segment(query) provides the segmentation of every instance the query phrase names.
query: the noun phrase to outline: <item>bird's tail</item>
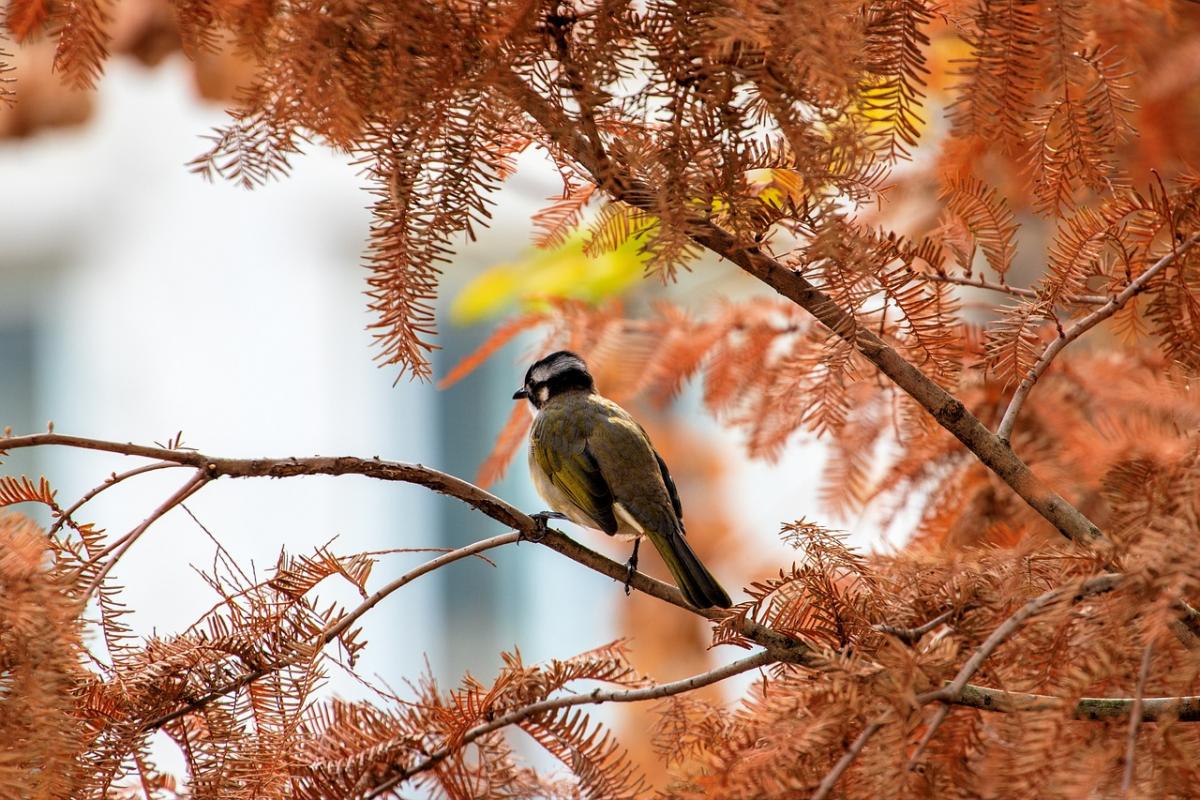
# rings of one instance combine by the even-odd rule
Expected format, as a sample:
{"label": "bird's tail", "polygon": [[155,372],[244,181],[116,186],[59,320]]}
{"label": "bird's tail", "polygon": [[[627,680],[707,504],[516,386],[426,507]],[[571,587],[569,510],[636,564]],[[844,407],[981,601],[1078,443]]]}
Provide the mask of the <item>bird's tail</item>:
{"label": "bird's tail", "polygon": [[713,576],[700,561],[681,532],[674,532],[666,537],[652,536],[652,540],[684,596],[690,604],[698,608],[720,607],[727,608],[732,605],[730,597]]}

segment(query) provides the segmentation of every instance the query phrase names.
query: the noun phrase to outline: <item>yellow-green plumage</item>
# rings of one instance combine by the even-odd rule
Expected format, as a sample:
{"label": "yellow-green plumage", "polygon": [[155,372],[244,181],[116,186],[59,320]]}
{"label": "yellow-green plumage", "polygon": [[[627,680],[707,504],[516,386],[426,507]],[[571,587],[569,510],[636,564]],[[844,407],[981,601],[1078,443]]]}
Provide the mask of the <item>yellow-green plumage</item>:
{"label": "yellow-green plumage", "polygon": [[665,464],[655,451],[645,431],[620,406],[590,391],[567,391],[552,397],[541,407],[531,433],[530,465],[536,487],[553,509],[580,524],[614,535],[645,536],[660,554],[687,600],[697,607],[730,606],[729,596],[700,562],[685,539],[680,500]]}

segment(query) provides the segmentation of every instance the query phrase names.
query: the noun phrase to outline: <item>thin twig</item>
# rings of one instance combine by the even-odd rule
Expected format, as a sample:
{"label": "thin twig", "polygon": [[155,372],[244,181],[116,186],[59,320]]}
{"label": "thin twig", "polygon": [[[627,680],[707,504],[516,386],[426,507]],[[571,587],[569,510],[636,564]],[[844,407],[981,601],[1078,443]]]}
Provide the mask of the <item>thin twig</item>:
{"label": "thin twig", "polygon": [[869,723],[834,766],[825,776],[812,796],[811,800],[824,800],[844,772],[859,755],[869,740],[886,722],[886,714]]}
{"label": "thin twig", "polygon": [[871,626],[875,630],[893,636],[910,646],[917,643],[927,633],[937,627],[955,614],[956,609],[950,609],[917,627],[909,628],[898,627],[886,624],[878,624]]}
{"label": "thin twig", "polygon": [[938,707],[929,723],[923,736],[907,763],[906,769],[911,771],[916,768],[921,758],[937,731],[948,715],[950,708],[949,704],[943,704]]}
{"label": "thin twig", "polygon": [[156,521],[185,500],[205,485],[209,479],[204,473],[197,471],[186,483],[159,506],[141,523],[128,533],[111,543],[94,556],[77,571],[81,576],[88,568],[97,564],[108,554],[112,553],[111,557],[97,572],[81,596],[81,600],[85,603],[100,586],[103,580],[120,559],[137,540]]}
{"label": "thin twig", "polygon": [[1122,793],[1124,797],[1129,797],[1135,777],[1135,761],[1138,730],[1142,720],[1143,706],[1143,697],[1151,666],[1153,646],[1152,640],[1144,648],[1128,729],[1128,737],[1122,785]]}
{"label": "thin twig", "polygon": [[1015,391],[996,431],[997,437],[1005,442],[1009,441],[1018,415],[1030,391],[1053,360],[1065,347],[1088,331],[1120,310],[1130,299],[1143,290],[1156,275],[1193,247],[1200,239],[1200,231],[1192,235],[1159,259],[1102,306],[1074,324],[1048,345],[1036,363],[1029,370]]}
{"label": "thin twig", "polygon": [[377,797],[415,775],[430,769],[449,755],[484,735],[547,712],[580,705],[596,705],[608,702],[641,702],[680,694],[711,685],[731,677],[775,662],[779,659],[769,651],[764,650],[713,670],[673,682],[635,689],[611,690],[598,689],[583,694],[549,699],[530,704],[469,730],[455,741],[454,746],[446,745],[431,753],[424,759],[375,787],[367,797]]}
{"label": "thin twig", "polygon": [[[930,281],[957,285],[982,289],[1004,293],[1016,297],[1031,299],[1036,299],[1039,295],[1036,290],[1011,286],[1007,284],[992,282],[981,276],[973,278],[932,273],[920,274],[922,278]],[[1101,295],[1085,295],[1068,295],[1063,298],[1064,304],[1101,305],[1107,302],[1111,298]]]}
{"label": "thin twig", "polygon": [[176,468],[183,466],[177,463],[165,461],[142,466],[119,474],[113,474],[102,484],[94,488],[85,494],[71,506],[61,513],[49,530],[48,535],[54,536],[72,516],[85,504],[104,491],[127,479],[138,475],[165,468]]}
{"label": "thin twig", "polygon": [[414,580],[445,565],[493,548],[516,542],[520,534],[509,532],[472,543],[430,560],[390,582],[367,598],[352,611],[329,625],[310,641],[299,647],[295,647],[291,654],[268,664],[245,673],[200,697],[191,699],[174,711],[160,716],[141,726],[144,731],[154,730],[179,717],[197,710],[218,698],[236,691],[266,675],[290,665],[324,647],[347,630],[368,611],[389,595]]}

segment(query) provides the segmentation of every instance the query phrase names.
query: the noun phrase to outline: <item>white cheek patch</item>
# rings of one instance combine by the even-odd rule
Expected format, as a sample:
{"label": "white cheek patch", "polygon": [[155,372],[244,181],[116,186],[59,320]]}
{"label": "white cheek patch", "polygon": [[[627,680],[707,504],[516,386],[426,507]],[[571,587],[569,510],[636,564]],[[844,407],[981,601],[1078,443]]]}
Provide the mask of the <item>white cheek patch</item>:
{"label": "white cheek patch", "polygon": [[645,535],[645,529],[620,502],[612,504],[615,515],[621,519],[625,523],[633,530],[642,535]]}
{"label": "white cheek patch", "polygon": [[550,391],[548,386],[542,385],[536,391],[537,399],[539,404],[544,404],[549,398]]}

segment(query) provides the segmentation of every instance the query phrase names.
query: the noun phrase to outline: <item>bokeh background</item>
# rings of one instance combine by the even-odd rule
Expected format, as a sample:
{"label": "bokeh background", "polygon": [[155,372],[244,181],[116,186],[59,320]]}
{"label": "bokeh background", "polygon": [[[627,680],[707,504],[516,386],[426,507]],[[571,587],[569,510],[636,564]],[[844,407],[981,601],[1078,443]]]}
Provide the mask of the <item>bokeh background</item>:
{"label": "bokeh background", "polygon": [[[507,347],[467,379],[446,390],[406,380],[375,364],[360,260],[369,226],[368,199],[351,159],[314,146],[294,160],[291,176],[255,189],[201,179],[186,166],[205,148],[204,135],[220,124],[245,67],[229,55],[189,61],[170,47],[169,30],[146,3],[143,17],[115,20],[117,51],[95,93],[65,89],[51,74],[44,46],[24,46],[17,54],[17,104],[0,112],[0,422],[20,434],[44,429],[105,439],[162,443],[175,436],[203,452],[233,457],[344,454],[420,462],[470,478],[490,451],[539,339],[535,332]],[[406,587],[367,616],[360,675],[405,694],[405,682],[428,670],[448,687],[467,671],[487,681],[500,667],[499,651],[517,648],[527,661],[567,656],[621,637],[630,637],[637,666],[663,681],[694,673],[738,654],[708,651],[709,630],[694,616],[642,597],[626,598],[618,585],[532,545],[495,551],[492,561],[461,562]],[[327,544],[334,552],[453,547],[499,532],[494,524],[459,504],[417,488],[349,477],[217,482],[157,523],[116,567],[135,633],[167,635],[183,629],[217,599],[197,572],[213,565],[215,539],[260,576],[270,573],[282,549],[301,554]],[[530,294],[566,292],[643,307],[661,296],[685,303],[757,290],[727,266],[704,262],[674,286],[641,280],[638,265],[591,262],[574,252],[552,259],[530,247],[531,216],[561,184],[537,153],[529,153],[497,199],[494,226],[462,245],[443,285],[437,376],[445,375]],[[774,464],[747,461],[736,435],[723,431],[700,408],[697,387],[688,387],[671,407],[646,417],[681,487],[688,524],[702,555],[737,600],[748,581],[773,574],[793,557],[775,535],[782,521],[814,515],[823,450],[814,442],[799,440]],[[65,504],[133,462],[113,455],[44,448],[14,453],[0,468],[4,474],[46,475]],[[81,517],[118,535],[135,526],[185,478],[168,469],[127,482],[88,505]],[[646,708],[602,709],[631,745],[636,759],[655,774]],[[540,510],[521,456],[493,491],[524,509]],[[420,553],[381,553],[372,582],[377,586],[431,556]],[[358,698],[371,690],[335,669],[325,691]],[[566,525],[566,530],[621,561],[626,546]],[[847,520],[853,542],[874,547],[880,536],[868,521]],[[354,594],[328,580],[319,596],[354,604]],[[646,550],[641,568],[665,578],[657,557]],[[178,766],[167,744],[157,753],[165,769]]]}

